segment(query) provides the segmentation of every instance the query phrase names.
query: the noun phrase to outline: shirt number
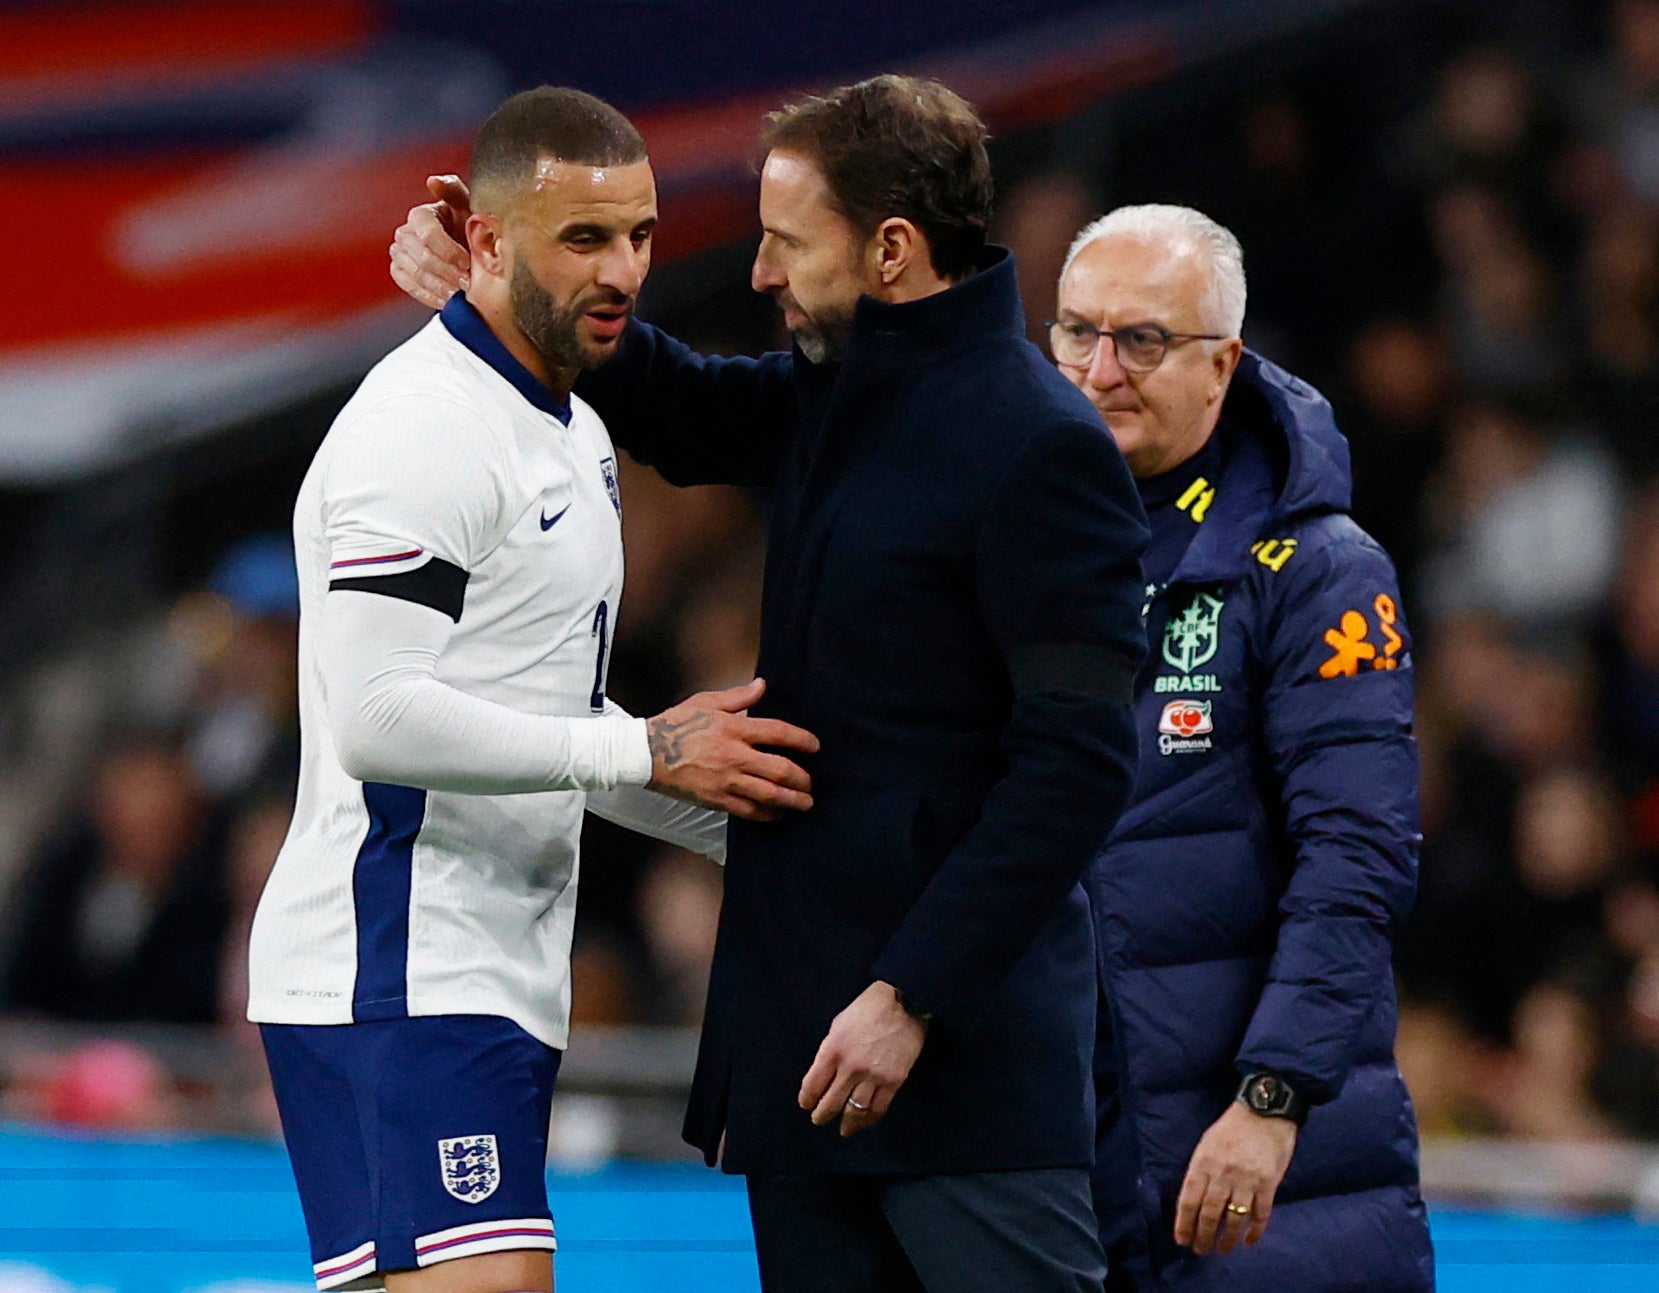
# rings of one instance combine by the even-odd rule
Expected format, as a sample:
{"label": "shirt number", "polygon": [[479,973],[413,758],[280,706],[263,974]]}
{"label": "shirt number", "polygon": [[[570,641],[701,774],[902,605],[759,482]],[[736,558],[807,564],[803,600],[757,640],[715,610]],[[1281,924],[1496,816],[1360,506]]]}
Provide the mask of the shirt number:
{"label": "shirt number", "polygon": [[608,646],[608,603],[602,600],[597,606],[591,631],[597,643],[595,673],[590,705],[594,712],[602,712],[605,701],[605,671]]}

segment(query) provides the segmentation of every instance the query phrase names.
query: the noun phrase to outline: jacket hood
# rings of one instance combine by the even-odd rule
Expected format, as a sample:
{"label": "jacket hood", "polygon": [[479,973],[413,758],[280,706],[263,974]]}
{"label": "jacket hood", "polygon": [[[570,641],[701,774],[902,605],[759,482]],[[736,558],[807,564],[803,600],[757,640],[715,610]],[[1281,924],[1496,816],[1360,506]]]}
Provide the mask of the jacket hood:
{"label": "jacket hood", "polygon": [[1249,567],[1251,544],[1306,518],[1350,511],[1352,490],[1349,446],[1336,424],[1330,403],[1312,386],[1246,348],[1224,402],[1219,432],[1228,437],[1228,462],[1209,516],[1189,547],[1173,578],[1180,582],[1209,582],[1235,578]]}
{"label": "jacket hood", "polygon": [[1283,477],[1272,515],[1276,521],[1350,510],[1352,487],[1349,444],[1337,426],[1331,405],[1319,391],[1301,379],[1251,351],[1245,349],[1224,405],[1223,418],[1274,443],[1274,456],[1282,465]]}

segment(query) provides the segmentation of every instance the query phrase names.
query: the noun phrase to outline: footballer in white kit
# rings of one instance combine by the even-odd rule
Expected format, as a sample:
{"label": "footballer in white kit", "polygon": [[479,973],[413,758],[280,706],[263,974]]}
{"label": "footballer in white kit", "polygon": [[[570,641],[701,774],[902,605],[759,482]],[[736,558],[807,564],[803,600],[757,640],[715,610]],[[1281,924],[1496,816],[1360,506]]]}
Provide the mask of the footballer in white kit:
{"label": "footballer in white kit", "polygon": [[645,789],[647,784],[755,817],[810,805],[804,772],[759,745],[815,749],[808,733],[740,713],[762,684],[693,698],[647,723],[606,701],[606,670],[624,576],[615,454],[600,418],[568,390],[576,372],[609,357],[648,265],[656,196],[642,140],[624,117],[590,95],[544,87],[512,97],[487,121],[474,154],[474,302],[462,295],[370,372],[325,437],[297,498],[294,532],[300,581],[301,771],[295,814],[252,925],[249,1018],[259,1022],[307,1223],[320,1290],[394,1274],[399,1291],[451,1287],[429,1266],[469,1258],[467,1289],[550,1289],[554,1235],[544,1180],[549,1105],[570,1016],[570,963],[582,815],[587,810],[718,859],[723,852],[725,815]]}
{"label": "footballer in white kit", "polygon": [[[379,364],[339,415],[300,490],[294,521],[301,590],[301,776],[294,820],[256,914],[251,945],[249,1017],[266,1025],[332,1025],[453,1017],[380,1030],[365,1046],[363,1029],[298,1035],[333,1052],[326,1060],[296,1052],[294,1032],[266,1027],[274,1072],[308,1108],[285,1121],[335,1129],[375,1085],[402,1077],[410,1102],[430,1091],[432,1128],[410,1147],[407,1177],[428,1183],[430,1228],[412,1235],[413,1253],[387,1254],[380,1226],[341,1198],[318,1204],[316,1227],[340,1235],[314,1252],[318,1288],[331,1288],[381,1268],[555,1242],[542,1186],[547,1099],[534,1098],[515,1120],[479,1108],[496,1085],[547,1098],[567,1034],[580,824],[585,807],[647,827],[628,795],[661,805],[654,832],[708,854],[723,852],[721,817],[642,790],[652,771],[644,721],[607,709],[604,674],[623,574],[615,458],[601,420],[575,397],[563,408],[514,360],[460,295],[435,320]],[[375,1168],[347,1153],[331,1129],[314,1170],[349,1195]],[[399,782],[370,779],[359,752],[376,741],[403,746]],[[330,1101],[318,1066],[360,1067],[364,1095]],[[513,1152],[527,1160],[527,1202],[501,1210]],[[508,1080],[432,1067],[442,1056],[482,1056]],[[303,1138],[289,1129],[297,1174],[305,1171]],[[467,704],[474,698],[509,708],[510,714]]]}
{"label": "footballer in white kit", "polygon": [[[644,784],[652,774],[644,720],[606,712],[604,672],[624,573],[614,452],[600,418],[575,396],[561,409],[496,340],[461,295],[373,370],[337,418],[300,489],[294,521],[302,607],[300,701],[304,739],[296,816],[258,910],[253,932],[249,1017],[274,1024],[335,1024],[435,1014],[500,1014],[554,1048],[566,1046],[578,833],[590,789]],[[403,785],[366,779],[352,754],[397,723],[406,751]],[[419,624],[429,642],[412,646],[408,630],[386,637],[376,620]],[[467,713],[469,697],[514,711]],[[685,841],[708,852],[718,842],[711,838]],[[396,644],[383,654],[372,649],[377,637]],[[350,713],[330,696],[358,700]],[[538,725],[537,716],[580,721]]]}

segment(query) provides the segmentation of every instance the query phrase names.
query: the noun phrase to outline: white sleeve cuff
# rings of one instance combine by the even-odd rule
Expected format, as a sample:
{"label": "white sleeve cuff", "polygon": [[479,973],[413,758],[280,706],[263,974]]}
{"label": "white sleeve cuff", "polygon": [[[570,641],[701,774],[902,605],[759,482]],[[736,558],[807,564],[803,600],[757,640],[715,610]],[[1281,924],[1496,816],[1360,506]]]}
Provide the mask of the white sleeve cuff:
{"label": "white sleeve cuff", "polygon": [[648,720],[641,718],[627,718],[621,725],[616,784],[644,786],[652,780],[653,760],[649,743]]}

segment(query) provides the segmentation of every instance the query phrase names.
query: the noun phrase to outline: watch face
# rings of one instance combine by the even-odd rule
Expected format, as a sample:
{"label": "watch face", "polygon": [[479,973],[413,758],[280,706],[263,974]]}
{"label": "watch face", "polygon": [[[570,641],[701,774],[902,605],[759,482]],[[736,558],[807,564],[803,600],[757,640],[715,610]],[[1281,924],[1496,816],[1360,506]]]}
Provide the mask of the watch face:
{"label": "watch face", "polygon": [[1249,1097],[1251,1107],[1260,1112],[1267,1112],[1273,1110],[1281,1100],[1281,1084],[1278,1079],[1270,1075],[1260,1075],[1252,1082]]}

